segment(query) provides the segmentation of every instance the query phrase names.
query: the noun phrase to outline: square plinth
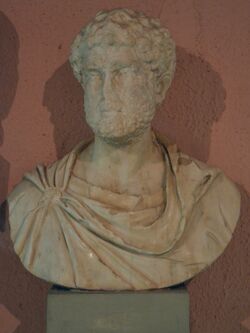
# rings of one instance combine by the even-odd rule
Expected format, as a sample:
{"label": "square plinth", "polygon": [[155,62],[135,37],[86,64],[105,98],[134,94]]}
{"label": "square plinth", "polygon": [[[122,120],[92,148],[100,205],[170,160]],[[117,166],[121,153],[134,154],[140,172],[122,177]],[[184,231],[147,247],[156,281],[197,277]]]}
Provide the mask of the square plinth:
{"label": "square plinth", "polygon": [[126,292],[98,292],[73,290],[51,289],[48,294],[47,305],[47,333],[189,333],[189,299],[188,294],[185,288],[175,288],[173,289],[163,289],[154,291]]}

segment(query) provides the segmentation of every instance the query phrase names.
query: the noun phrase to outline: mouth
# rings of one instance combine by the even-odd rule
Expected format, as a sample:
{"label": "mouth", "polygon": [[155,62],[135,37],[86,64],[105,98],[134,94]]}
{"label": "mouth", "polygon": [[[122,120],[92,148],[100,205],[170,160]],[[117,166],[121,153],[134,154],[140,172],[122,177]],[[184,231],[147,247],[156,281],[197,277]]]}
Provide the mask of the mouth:
{"label": "mouth", "polygon": [[102,113],[107,114],[115,114],[123,112],[122,111],[122,109],[114,110],[105,110],[107,109],[101,111],[101,115]]}

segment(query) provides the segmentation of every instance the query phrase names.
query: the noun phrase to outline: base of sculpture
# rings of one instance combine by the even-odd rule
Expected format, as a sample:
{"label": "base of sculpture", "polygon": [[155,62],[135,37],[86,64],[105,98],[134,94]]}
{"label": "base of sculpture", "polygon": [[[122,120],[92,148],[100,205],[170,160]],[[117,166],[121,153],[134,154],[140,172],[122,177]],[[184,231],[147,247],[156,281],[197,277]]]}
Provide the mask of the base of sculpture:
{"label": "base of sculpture", "polygon": [[150,291],[130,292],[115,292],[93,291],[58,288],[52,288],[49,292],[47,302],[47,333],[167,333],[189,333],[189,299],[187,290],[183,287]]}

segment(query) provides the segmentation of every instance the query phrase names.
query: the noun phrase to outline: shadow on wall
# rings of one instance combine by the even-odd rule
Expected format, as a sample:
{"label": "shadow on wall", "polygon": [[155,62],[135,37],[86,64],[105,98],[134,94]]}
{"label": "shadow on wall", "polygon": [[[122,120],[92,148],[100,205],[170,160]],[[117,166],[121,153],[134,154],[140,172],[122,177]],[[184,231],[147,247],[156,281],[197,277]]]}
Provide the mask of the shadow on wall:
{"label": "shadow on wall", "polygon": [[[7,117],[15,97],[18,79],[18,59],[19,41],[18,36],[16,30],[14,26],[6,16],[3,12],[0,11],[0,87],[1,85],[0,94],[0,147],[4,141],[4,135],[2,126],[1,122]],[[6,198],[8,190],[9,169],[10,167],[9,162],[3,157],[5,156],[0,155],[0,203]]]}
{"label": "shadow on wall", "polygon": [[[0,234],[0,296],[0,304],[3,304],[14,317],[20,321],[20,325],[15,331],[15,333],[25,333],[29,332],[44,333],[46,332],[46,301],[48,289],[50,288],[50,284],[36,277],[27,271],[22,264],[19,258],[15,253],[13,248],[13,244],[10,238],[10,233],[9,224],[6,222],[5,232]],[[12,320],[11,318],[7,318],[6,326],[10,324]],[[1,320],[0,323],[0,333],[4,329],[1,325]]]}
{"label": "shadow on wall", "polygon": [[250,282],[249,284],[250,270],[250,197],[242,187],[239,187],[241,194],[241,216],[231,241],[221,256],[206,270],[195,277],[188,285],[188,289],[190,296],[190,307],[191,329],[192,333],[199,333],[222,332],[233,333],[248,332],[243,326],[242,322],[250,317]]}
{"label": "shadow on wall", "polygon": [[[9,230],[6,213],[6,201],[1,205],[0,218],[0,273],[0,304],[4,305],[21,323],[15,332],[17,333],[32,332],[45,332],[45,297],[47,288],[47,284],[39,280],[33,276],[22,266],[18,257],[14,252],[12,243],[10,239]],[[0,112],[0,147],[4,141],[4,134],[1,122],[8,116],[15,97],[18,80],[18,61],[19,41],[17,32],[14,26],[2,11],[0,11]],[[10,163],[0,154],[0,203],[7,197]],[[0,333],[2,328],[0,323]]]}
{"label": "shadow on wall", "polygon": [[56,146],[57,156],[59,158],[63,157],[68,152],[80,141],[84,139],[88,139],[91,135],[91,131],[86,123],[84,119],[83,104],[83,89],[75,78],[74,76],[69,62],[68,61],[60,67],[46,83],[43,99],[43,103],[47,108],[51,115],[50,119],[54,128],[54,141]]}
{"label": "shadow on wall", "polygon": [[201,58],[188,53],[183,48],[177,47],[177,60],[175,76],[166,98],[154,121],[155,126],[159,132],[165,133],[171,142],[176,142],[182,151],[202,161],[207,161],[209,156],[210,138],[213,124],[219,119],[225,109],[225,103],[226,93],[219,74],[213,70],[210,64]]}

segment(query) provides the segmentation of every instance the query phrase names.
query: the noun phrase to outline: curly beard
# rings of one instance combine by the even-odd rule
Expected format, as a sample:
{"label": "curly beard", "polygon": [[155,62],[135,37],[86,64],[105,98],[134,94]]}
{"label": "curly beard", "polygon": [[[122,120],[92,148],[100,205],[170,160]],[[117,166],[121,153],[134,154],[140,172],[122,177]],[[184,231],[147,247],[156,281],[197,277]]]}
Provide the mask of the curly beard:
{"label": "curly beard", "polygon": [[89,125],[92,129],[95,134],[103,139],[107,142],[118,145],[126,144],[133,140],[140,135],[149,127],[154,115],[154,108],[147,106],[147,108],[141,106],[140,112],[128,112],[124,110],[118,111],[103,111],[98,114],[98,117],[93,117],[92,113],[86,113],[86,120]]}

